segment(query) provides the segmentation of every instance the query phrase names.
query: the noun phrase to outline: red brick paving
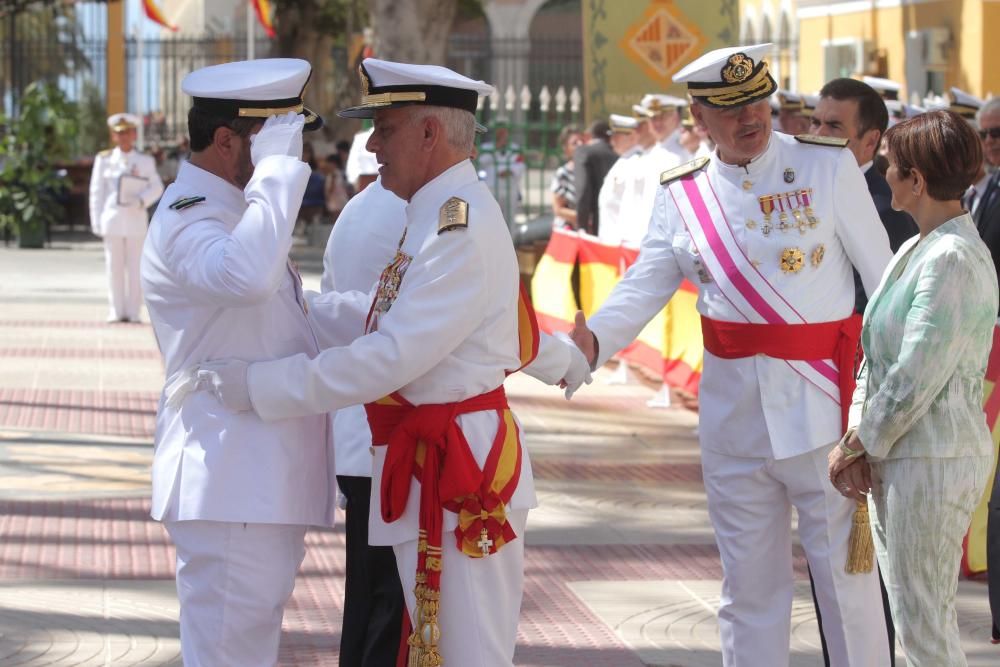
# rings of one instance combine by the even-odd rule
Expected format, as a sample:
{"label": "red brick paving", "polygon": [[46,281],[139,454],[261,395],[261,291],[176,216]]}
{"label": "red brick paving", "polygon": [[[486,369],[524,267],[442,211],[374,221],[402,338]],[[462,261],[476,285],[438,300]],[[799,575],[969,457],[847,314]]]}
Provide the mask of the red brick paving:
{"label": "red brick paving", "polygon": [[0,348],[0,358],[7,357],[50,358],[79,359],[132,360],[158,360],[162,357],[157,351],[145,349],[113,349],[105,348],[101,349],[81,348],[54,348],[50,347],[38,348],[23,347],[25,348]]}
{"label": "red brick paving", "polygon": [[151,439],[155,428],[155,410],[160,396],[155,392],[42,389],[20,389],[0,388],[0,427],[44,430],[88,434],[120,436]]}

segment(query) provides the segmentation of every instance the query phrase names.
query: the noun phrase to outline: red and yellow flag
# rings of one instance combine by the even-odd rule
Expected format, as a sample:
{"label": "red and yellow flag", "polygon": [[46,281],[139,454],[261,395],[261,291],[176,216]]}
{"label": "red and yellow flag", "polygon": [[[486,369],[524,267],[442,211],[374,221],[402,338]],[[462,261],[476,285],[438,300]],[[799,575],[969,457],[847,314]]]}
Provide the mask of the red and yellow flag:
{"label": "red and yellow flag", "polygon": [[178,31],[178,27],[167,20],[163,13],[153,0],[143,0],[143,8],[145,13],[148,18],[163,27],[175,32]]}
{"label": "red and yellow flag", "polygon": [[274,38],[276,35],[272,20],[272,13],[271,2],[268,0],[251,0],[254,9],[258,20],[269,38]]}
{"label": "red and yellow flag", "polygon": [[[626,271],[637,260],[638,250],[603,243],[595,237],[575,232],[555,229],[545,254],[538,263],[532,282],[532,296],[540,327],[547,332],[566,331],[572,328],[577,302],[572,282],[574,266],[578,266],[579,284],[579,307],[588,317],[596,312]],[[685,280],[667,306],[650,321],[632,344],[619,353],[619,357],[661,376],[668,385],[696,394],[702,368],[703,350],[700,318],[696,309],[697,289]]]}
{"label": "red and yellow flag", "polygon": [[[967,576],[987,571],[986,547],[988,506],[992,491],[993,474],[990,474],[985,492],[972,516],[969,529],[963,545],[962,571]],[[995,453],[1000,453],[1000,326],[994,328],[993,345],[988,362],[984,383],[984,410],[987,423],[993,435]]]}

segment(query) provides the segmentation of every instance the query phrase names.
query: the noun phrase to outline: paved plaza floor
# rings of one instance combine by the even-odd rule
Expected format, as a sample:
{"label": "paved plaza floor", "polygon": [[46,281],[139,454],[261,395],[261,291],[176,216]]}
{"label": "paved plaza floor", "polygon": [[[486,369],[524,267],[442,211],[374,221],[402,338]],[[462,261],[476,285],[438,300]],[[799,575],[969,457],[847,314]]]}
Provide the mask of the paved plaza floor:
{"label": "paved plaza floor", "polygon": [[[34,252],[0,248],[0,666],[180,665],[176,603],[173,585],[173,551],[161,525],[149,519],[149,478],[155,406],[164,377],[149,324],[107,324],[101,245],[81,241]],[[526,541],[526,584],[515,664],[526,667],[696,667],[721,665],[716,620],[721,571],[706,508],[696,439],[697,415],[679,408],[652,409],[645,406],[654,391],[643,384],[609,385],[604,371],[570,403],[558,391],[517,374],[507,382],[508,395],[524,426],[542,506],[530,515]],[[336,666],[345,568],[342,528],[309,532],[307,555],[285,617],[280,658],[281,666]],[[1000,647],[990,645],[986,587],[981,581],[961,581],[959,617],[971,666],[1000,665]],[[792,614],[793,666],[822,665],[801,549],[796,546],[797,593]],[[307,286],[318,286],[316,254],[302,254]]]}

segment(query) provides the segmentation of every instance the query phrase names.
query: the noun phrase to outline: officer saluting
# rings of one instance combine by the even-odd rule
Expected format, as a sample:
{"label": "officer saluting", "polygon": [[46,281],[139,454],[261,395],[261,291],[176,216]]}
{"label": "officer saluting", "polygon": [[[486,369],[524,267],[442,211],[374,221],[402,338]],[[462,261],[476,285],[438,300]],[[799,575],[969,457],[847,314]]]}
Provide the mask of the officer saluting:
{"label": "officer saluting", "polygon": [[253,414],[228,411],[210,394],[195,394],[182,403],[165,399],[197,380],[183,370],[201,361],[231,356],[258,361],[297,353],[313,357],[319,350],[308,323],[299,278],[288,260],[292,232],[311,168],[301,160],[303,129],[318,128],[323,121],[302,106],[301,96],[312,70],[306,61],[294,59],[266,59],[207,67],[186,75],[181,87],[194,101],[187,120],[193,153],[166,192],[154,216],[144,250],[141,275],[149,313],[166,368],[167,384],[158,410],[152,477],[152,518],[164,522],[177,549],[177,579],[183,660],[186,666],[273,667],[277,659],[283,608],[292,593],[296,571],[304,556],[306,526],[333,524],[332,461],[328,461],[326,417],[321,415],[266,423]]}
{"label": "officer saluting", "polygon": [[832,664],[841,667],[880,667],[890,663],[877,575],[845,573],[854,504],[837,493],[827,480],[827,454],[842,434],[853,381],[853,362],[860,325],[850,320],[855,302],[851,266],[856,266],[869,293],[875,288],[890,257],[887,237],[870,198],[857,195],[865,190],[864,178],[844,141],[773,133],[768,98],[777,87],[761,57],[771,46],[767,44],[714,50],[691,63],[673,78],[688,85],[694,117],[717,143],[717,153],[663,173],[649,229],[638,259],[589,323],[579,312],[573,338],[598,366],[634,339],[644,325],[662,309],[685,277],[698,287],[706,351],[701,385],[700,436],[704,481],[724,573],[719,619],[725,666],[789,664],[789,627],[793,588],[790,519],[793,505],[799,513],[799,533],[815,582]]}
{"label": "officer saluting", "polygon": [[331,346],[314,359],[307,354],[249,365],[239,360],[202,365],[198,372],[212,376],[215,393],[232,409],[254,410],[269,424],[365,402],[373,443],[372,507],[369,543],[392,546],[414,629],[409,638],[411,664],[456,667],[499,667],[512,664],[523,585],[523,539],[528,510],[536,505],[531,466],[503,388],[504,378],[540,352],[530,372],[557,381],[564,379],[571,392],[587,379],[587,362],[571,343],[538,336],[532,313],[523,300],[515,254],[501,210],[469,160],[474,138],[474,114],[479,96],[491,94],[493,87],[444,68],[365,59],[361,65],[362,104],[339,112],[344,116],[375,119],[368,148],[377,155],[382,186],[406,201],[406,227],[392,260],[383,270],[372,294],[332,292],[312,299],[310,311],[322,344]]}
{"label": "officer saluting", "polygon": [[147,209],[163,194],[163,184],[156,170],[154,158],[134,150],[139,117],[126,113],[118,113],[109,117],[107,122],[115,148],[102,151],[95,157],[90,184],[89,204],[92,232],[103,239],[109,292],[109,309],[108,322],[138,321],[142,298],[139,273],[141,252],[148,225]]}

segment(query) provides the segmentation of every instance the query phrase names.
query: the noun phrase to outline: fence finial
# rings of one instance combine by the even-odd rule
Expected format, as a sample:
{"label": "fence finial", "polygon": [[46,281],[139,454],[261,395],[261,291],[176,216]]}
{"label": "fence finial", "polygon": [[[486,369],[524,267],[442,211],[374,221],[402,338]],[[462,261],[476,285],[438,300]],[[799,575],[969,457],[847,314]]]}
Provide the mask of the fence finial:
{"label": "fence finial", "polygon": [[548,85],[543,85],[539,95],[540,111],[544,113],[548,112],[551,99],[551,94],[547,86]]}
{"label": "fence finial", "polygon": [[556,104],[556,111],[559,113],[563,113],[565,110],[567,99],[567,97],[564,86],[560,85],[557,90],[555,98]]}
{"label": "fence finial", "polygon": [[532,99],[532,95],[526,83],[522,88],[520,94],[521,110],[526,112],[530,110],[530,107]]}
{"label": "fence finial", "polygon": [[512,112],[514,110],[517,96],[513,86],[508,84],[504,97],[505,107],[508,112]]}
{"label": "fence finial", "polygon": [[582,99],[581,95],[578,88],[574,86],[571,92],[570,97],[570,109],[572,113],[578,113],[580,110],[580,106]]}

